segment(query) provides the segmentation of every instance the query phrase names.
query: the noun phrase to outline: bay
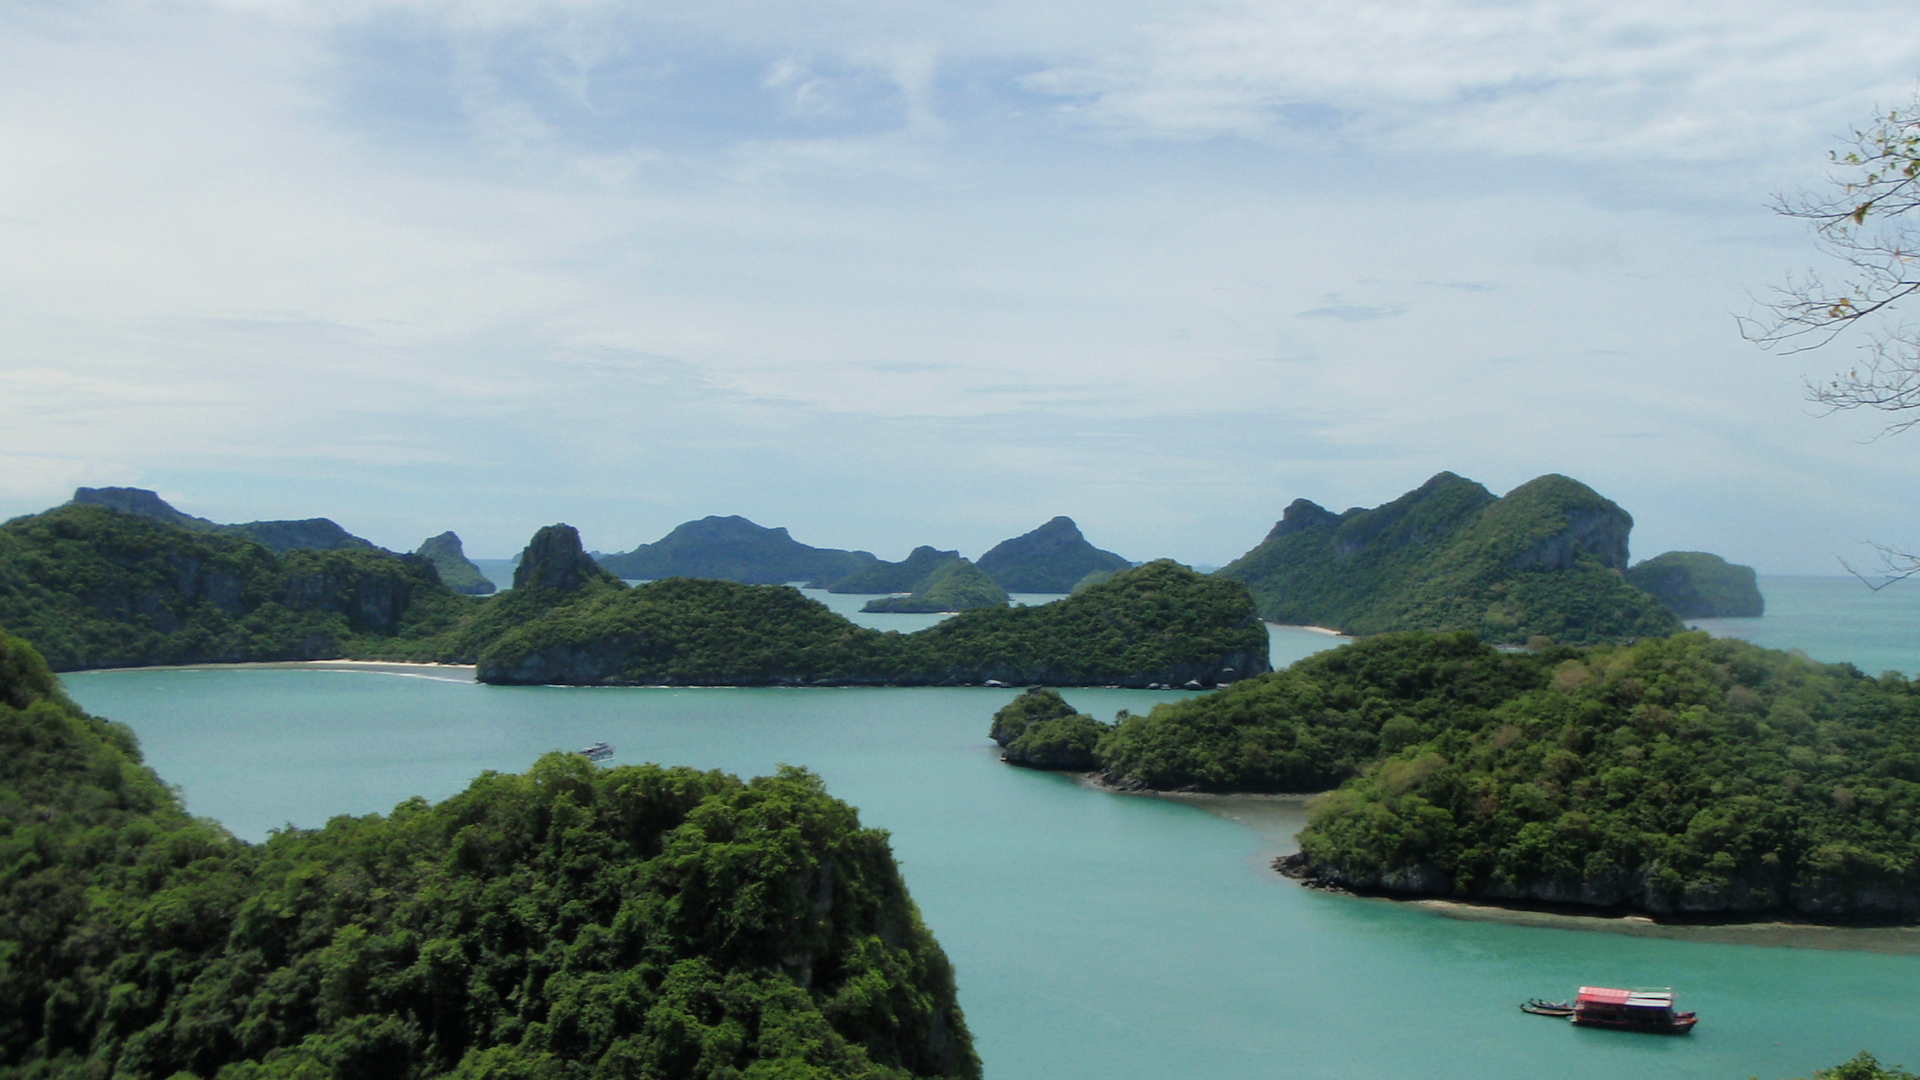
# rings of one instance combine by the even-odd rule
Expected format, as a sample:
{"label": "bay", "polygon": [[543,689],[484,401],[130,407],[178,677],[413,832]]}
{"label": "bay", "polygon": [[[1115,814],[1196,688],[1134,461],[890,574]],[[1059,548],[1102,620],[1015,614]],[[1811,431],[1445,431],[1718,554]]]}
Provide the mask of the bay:
{"label": "bay", "polygon": [[[1132,797],[1001,764],[984,734],[989,717],[1014,691],[977,688],[718,689],[491,687],[474,684],[463,669],[266,668],[97,671],[65,677],[82,706],[132,725],[159,774],[180,787],[190,808],[253,840],[282,825],[316,826],[333,814],[384,811],[407,796],[446,797],[484,769],[521,771],[541,752],[607,739],[625,762],[652,760],[757,775],[786,762],[812,768],[871,825],[886,829],[925,919],[955,962],[963,1004],[991,1078],[1338,1077],[1611,1080],[1622,1078],[1801,1076],[1870,1048],[1884,1060],[1920,1064],[1920,957],[1670,940],[1442,918],[1421,907],[1305,891],[1267,868],[1301,821],[1297,805]],[[1585,1031],[1516,1011],[1527,996],[1566,996],[1580,983],[1673,985],[1704,1020],[1690,1038]],[[1102,716],[1182,695],[1142,691],[1068,691],[1075,706]]]}

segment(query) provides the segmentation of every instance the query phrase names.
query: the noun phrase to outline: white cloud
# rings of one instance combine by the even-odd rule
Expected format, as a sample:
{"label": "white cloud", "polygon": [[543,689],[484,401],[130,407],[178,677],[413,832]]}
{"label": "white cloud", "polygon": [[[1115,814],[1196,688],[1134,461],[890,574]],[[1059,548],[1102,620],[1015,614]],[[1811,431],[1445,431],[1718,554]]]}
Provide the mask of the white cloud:
{"label": "white cloud", "polygon": [[603,548],[632,546],[695,514],[744,512],[820,542],[904,551],[920,541],[974,549],[1066,510],[1110,548],[1223,562],[1256,540],[1292,496],[1371,505],[1449,467],[1503,489],[1551,468],[1584,477],[1637,512],[1644,530],[1784,569],[1826,565],[1829,525],[1754,528],[1754,510],[1794,493],[1789,523],[1842,514],[1865,537],[1914,528],[1896,509],[1843,493],[1859,482],[1910,484],[1903,458],[1803,415],[1795,367],[1741,344],[1727,315],[1803,253],[1761,204],[1781,178],[1815,178],[1827,139],[1920,75],[1920,35],[1893,5],[1562,3],[711,4],[677,9],[583,3],[101,4],[0,29],[0,458],[11,464],[0,513],[39,509],[79,482],[148,482],[205,502],[183,508],[225,519],[329,513],[395,547],[455,525],[479,554],[506,554],[538,523],[567,516]]}

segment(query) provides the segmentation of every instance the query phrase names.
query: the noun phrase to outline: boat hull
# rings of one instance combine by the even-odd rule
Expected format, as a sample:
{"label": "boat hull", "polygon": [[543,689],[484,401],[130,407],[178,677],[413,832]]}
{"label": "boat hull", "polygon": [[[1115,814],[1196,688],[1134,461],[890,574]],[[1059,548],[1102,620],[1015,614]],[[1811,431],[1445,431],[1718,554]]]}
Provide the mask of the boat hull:
{"label": "boat hull", "polygon": [[1678,1014],[1667,1020],[1643,1020],[1622,1018],[1582,1016],[1576,1013],[1570,1018],[1573,1024],[1579,1026],[1662,1034],[1688,1034],[1697,1022],[1697,1016],[1692,1013]]}

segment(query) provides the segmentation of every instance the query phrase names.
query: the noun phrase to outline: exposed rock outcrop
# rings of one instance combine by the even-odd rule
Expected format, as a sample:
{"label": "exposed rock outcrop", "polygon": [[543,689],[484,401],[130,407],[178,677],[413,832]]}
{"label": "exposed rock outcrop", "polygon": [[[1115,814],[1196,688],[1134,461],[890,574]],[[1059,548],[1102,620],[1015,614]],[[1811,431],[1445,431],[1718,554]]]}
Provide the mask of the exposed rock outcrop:
{"label": "exposed rock outcrop", "polygon": [[514,572],[514,589],[544,589],[562,592],[575,591],[593,582],[614,582],[618,580],[586,553],[577,530],[570,525],[561,523],[540,528],[524,550]]}

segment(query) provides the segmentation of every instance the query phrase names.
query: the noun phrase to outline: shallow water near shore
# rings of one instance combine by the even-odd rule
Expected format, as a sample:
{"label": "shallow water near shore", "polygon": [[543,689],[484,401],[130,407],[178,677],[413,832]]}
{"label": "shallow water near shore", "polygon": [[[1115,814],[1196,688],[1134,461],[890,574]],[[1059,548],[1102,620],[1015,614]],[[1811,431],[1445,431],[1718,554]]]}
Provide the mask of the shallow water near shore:
{"label": "shallow water near shore", "polygon": [[[457,671],[333,668],[184,669],[79,673],[65,679],[82,706],[132,725],[159,774],[182,789],[190,808],[256,840],[280,825],[319,826],[330,814],[383,812],[408,796],[447,797],[484,769],[521,771],[541,752],[606,739],[618,748],[617,762],[658,761],[756,775],[788,762],[812,768],[871,825],[889,830],[910,889],[957,969],[962,1001],[990,1078],[1369,1078],[1798,1078],[1869,1048],[1884,1061],[1920,1065],[1920,957],[1673,940],[1436,916],[1420,907],[1303,890],[1267,867],[1287,846],[1298,801],[1149,798],[1092,790],[1068,776],[1005,767],[984,737],[989,716],[1016,691],[981,689],[607,689],[480,687]],[[1590,1031],[1517,1012],[1522,999],[1566,996],[1580,983],[1673,985],[1702,1025],[1685,1039]],[[1145,691],[1075,690],[1067,698],[1100,717],[1180,696]]]}

